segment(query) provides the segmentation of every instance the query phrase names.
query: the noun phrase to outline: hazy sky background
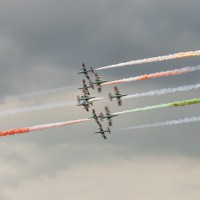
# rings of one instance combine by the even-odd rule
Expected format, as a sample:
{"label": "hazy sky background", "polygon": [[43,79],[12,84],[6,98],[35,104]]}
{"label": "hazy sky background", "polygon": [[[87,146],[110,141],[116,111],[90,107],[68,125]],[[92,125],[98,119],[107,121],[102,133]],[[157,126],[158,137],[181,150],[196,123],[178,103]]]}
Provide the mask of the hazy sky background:
{"label": "hazy sky background", "polygon": [[[76,100],[76,95],[80,94],[77,88],[81,85],[82,76],[77,75],[83,61],[88,66],[98,67],[133,60],[193,50],[199,50],[200,32],[199,22],[200,18],[199,12],[200,2],[196,0],[170,0],[166,1],[152,0],[104,0],[100,1],[92,0],[73,1],[65,0],[9,0],[0,0],[0,89],[1,93],[0,112],[18,109],[29,106]],[[178,108],[171,108],[138,113],[133,113],[116,117],[113,121],[112,134],[108,136],[108,140],[103,140],[100,135],[92,134],[99,128],[93,121],[71,126],[31,133],[0,138],[0,200],[44,199],[95,200],[105,199],[114,200],[128,199],[149,200],[169,199],[173,200],[200,199],[200,150],[199,145],[200,137],[199,133],[200,127],[199,123],[192,123],[166,127],[120,131],[116,129],[137,125],[166,121],[188,117],[199,116],[199,104]],[[88,117],[92,114],[79,107],[72,105],[59,108],[10,115],[1,117],[1,129],[3,130],[40,124],[70,120]],[[102,79],[112,80],[172,69],[199,65],[200,58],[196,57],[106,70],[98,71]],[[108,86],[103,89],[102,95],[93,90],[91,94],[100,97],[105,97],[106,101],[96,102],[95,107],[97,113],[103,111],[106,104],[110,107],[111,112],[116,112],[128,109],[187,99],[199,98],[199,90],[168,95],[125,100],[122,107],[118,107],[115,102],[108,102],[107,93],[113,91],[113,86]],[[141,81],[119,85],[119,89],[124,93],[131,94],[170,87],[199,83],[199,71],[179,76]],[[18,99],[9,99],[10,96],[49,90],[67,86],[74,86],[74,88],[59,92]],[[104,122],[105,129],[108,124]]]}

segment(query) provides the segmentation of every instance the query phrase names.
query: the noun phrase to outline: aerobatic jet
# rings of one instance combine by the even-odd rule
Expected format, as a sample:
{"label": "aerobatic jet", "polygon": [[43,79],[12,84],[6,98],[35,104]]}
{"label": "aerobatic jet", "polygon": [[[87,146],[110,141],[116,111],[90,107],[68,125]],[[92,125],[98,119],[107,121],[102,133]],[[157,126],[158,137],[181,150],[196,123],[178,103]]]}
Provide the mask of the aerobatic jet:
{"label": "aerobatic jet", "polygon": [[84,74],[89,81],[90,79],[90,78],[88,74],[88,72],[90,72],[94,73],[94,71],[92,67],[90,67],[90,70],[87,70],[84,63],[82,63],[81,71],[77,73],[80,74]]}
{"label": "aerobatic jet", "polygon": [[105,109],[106,113],[105,117],[103,114],[102,112],[100,115],[99,115],[102,122],[104,118],[105,119],[106,118],[108,121],[108,125],[111,126],[112,126],[112,118],[118,115],[114,114],[111,114],[109,109],[106,105]]}
{"label": "aerobatic jet", "polygon": [[79,97],[78,95],[77,97],[78,105],[76,106],[85,106],[83,107],[87,110],[85,111],[89,111],[89,106],[90,104],[93,105],[92,100],[92,99],[96,97],[91,97],[85,94],[86,95]]}
{"label": "aerobatic jet", "polygon": [[83,79],[82,81],[83,87],[78,88],[78,89],[82,89],[84,93],[85,94],[90,95],[90,93],[88,89],[90,88],[94,89],[93,85],[91,83],[88,87],[86,84],[85,80]]}
{"label": "aerobatic jet", "polygon": [[88,113],[89,109],[89,105],[91,104],[92,106],[92,102],[90,102],[80,99],[83,97],[80,98],[78,95],[77,97],[78,105],[76,106],[83,106],[86,110]]}
{"label": "aerobatic jet", "polygon": [[121,94],[118,89],[116,85],[114,88],[115,92],[115,96],[114,94],[113,97],[111,93],[109,93],[109,98],[111,102],[113,99],[114,98],[116,98],[118,102],[118,105],[121,106],[122,104],[121,98],[125,96],[127,96],[127,94]]}
{"label": "aerobatic jet", "polygon": [[96,73],[94,73],[94,74],[96,78],[94,83],[93,81],[92,84],[96,84],[98,88],[98,92],[101,92],[102,91],[101,84],[107,82],[107,80],[101,80],[99,75]]}
{"label": "aerobatic jet", "polygon": [[100,133],[104,139],[107,139],[105,135],[106,131],[107,132],[111,134],[111,132],[108,126],[107,130],[103,130],[102,126],[99,126],[99,131],[94,133]]}
{"label": "aerobatic jet", "polygon": [[92,109],[93,115],[93,116],[89,118],[93,118],[100,127],[101,125],[99,121],[100,116],[97,116],[95,111],[96,110]]}

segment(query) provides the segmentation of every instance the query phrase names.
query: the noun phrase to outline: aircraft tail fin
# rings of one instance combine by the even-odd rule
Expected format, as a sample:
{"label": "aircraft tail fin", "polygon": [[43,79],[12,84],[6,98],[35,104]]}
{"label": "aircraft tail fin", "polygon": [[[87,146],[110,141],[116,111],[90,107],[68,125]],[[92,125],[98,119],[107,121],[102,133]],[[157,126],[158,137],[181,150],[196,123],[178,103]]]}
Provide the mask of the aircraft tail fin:
{"label": "aircraft tail fin", "polygon": [[90,88],[94,89],[94,86],[91,80],[90,82]]}
{"label": "aircraft tail fin", "polygon": [[109,100],[112,101],[113,99],[112,95],[113,94],[109,93]]}
{"label": "aircraft tail fin", "polygon": [[94,70],[92,66],[90,68],[92,73],[94,74]]}
{"label": "aircraft tail fin", "polygon": [[103,121],[103,113],[101,112],[99,116],[101,121],[102,123]]}

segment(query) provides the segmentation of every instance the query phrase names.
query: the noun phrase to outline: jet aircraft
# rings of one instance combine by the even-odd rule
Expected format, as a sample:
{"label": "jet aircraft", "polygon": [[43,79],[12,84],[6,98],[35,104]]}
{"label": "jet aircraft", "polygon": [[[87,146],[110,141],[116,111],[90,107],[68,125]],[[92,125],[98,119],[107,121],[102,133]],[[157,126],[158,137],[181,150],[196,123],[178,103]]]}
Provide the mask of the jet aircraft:
{"label": "jet aircraft", "polygon": [[91,83],[88,87],[86,84],[85,80],[83,79],[82,81],[83,87],[78,88],[78,89],[82,89],[85,94],[90,95],[90,93],[88,89],[90,88],[94,89],[93,85]]}
{"label": "jet aircraft", "polygon": [[104,117],[103,113],[100,114],[100,118],[102,122],[104,118],[105,119],[106,118],[108,121],[109,126],[112,126],[112,118],[118,115],[114,114],[111,114],[109,108],[106,106],[105,108],[106,114]]}
{"label": "jet aircraft", "polygon": [[98,87],[98,92],[101,92],[102,91],[101,84],[107,82],[106,80],[101,80],[99,75],[96,73],[94,73],[95,77],[96,77],[95,82],[92,82],[92,84],[96,84]]}
{"label": "jet aircraft", "polygon": [[84,96],[81,96],[81,99],[78,95],[77,97],[78,105],[76,106],[85,106],[83,107],[87,110],[85,111],[89,111],[89,107],[90,103],[92,106],[93,104],[91,100],[96,97],[91,97],[85,94]]}
{"label": "jet aircraft", "polygon": [[96,110],[92,109],[93,115],[93,116],[89,118],[93,118],[100,127],[101,125],[98,119],[101,117],[99,116],[97,116],[95,111]]}
{"label": "jet aircraft", "polygon": [[82,63],[81,71],[77,73],[80,74],[84,74],[89,81],[90,79],[88,73],[89,72],[95,73],[94,72],[94,71],[92,67],[90,67],[90,70],[87,70],[84,63]]}
{"label": "jet aircraft", "polygon": [[102,126],[99,126],[99,131],[94,133],[100,133],[104,139],[108,139],[107,138],[105,135],[106,132],[109,132],[111,135],[111,132],[108,126],[107,130],[103,130]]}
{"label": "jet aircraft", "polygon": [[114,94],[113,97],[111,93],[109,93],[109,98],[111,102],[113,99],[114,98],[116,98],[118,102],[118,105],[121,106],[122,104],[121,98],[125,96],[127,96],[127,94],[121,94],[118,89],[116,85],[114,88],[115,92],[115,96]]}

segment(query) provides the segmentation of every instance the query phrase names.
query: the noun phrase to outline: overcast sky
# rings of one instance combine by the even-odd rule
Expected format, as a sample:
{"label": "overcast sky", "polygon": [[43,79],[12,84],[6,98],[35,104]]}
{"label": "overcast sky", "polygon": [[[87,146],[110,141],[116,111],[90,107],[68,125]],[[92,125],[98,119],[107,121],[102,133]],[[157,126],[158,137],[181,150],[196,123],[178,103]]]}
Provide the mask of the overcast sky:
{"label": "overcast sky", "polygon": [[[17,0],[0,0],[0,100],[0,112],[19,109],[29,106],[37,106],[59,102],[67,102],[76,101],[76,96],[82,94],[77,89],[81,84],[82,77],[77,74],[83,61],[88,66],[99,67],[144,58],[200,49],[199,44],[200,39],[199,12],[200,2],[196,0],[170,0],[166,1],[154,0],[81,0]],[[138,125],[173,120],[188,117],[199,116],[199,104],[178,108],[171,108],[138,113],[132,113],[116,117],[113,121],[112,134],[108,136],[108,140],[103,140],[100,135],[92,134],[99,129],[93,121],[66,127],[1,138],[0,143],[0,200],[46,199],[51,200],[84,200],[102,199],[117,200],[125,199],[152,200],[166,199],[196,200],[200,198],[200,161],[199,134],[200,126],[198,122],[179,125],[154,128],[120,131],[116,129]],[[1,117],[1,130],[35,125],[90,117],[91,113],[87,113],[84,109],[73,105],[63,107],[32,112],[19,113]],[[113,112],[187,99],[199,98],[199,90],[166,95],[125,100],[122,107],[118,107],[116,102],[108,102],[107,93],[113,91],[113,86],[105,86],[102,95],[92,90],[92,95],[105,98],[105,101],[95,102],[95,108],[97,113],[104,111],[104,106],[108,105]],[[200,57],[180,59],[156,63],[146,64],[99,71],[102,79],[112,80],[179,68],[199,65]],[[194,72],[180,76],[141,81],[119,85],[119,89],[124,93],[132,94],[165,88],[199,83],[200,72]],[[62,91],[51,93],[32,95],[22,98],[8,98],[14,95],[24,95],[41,91],[46,91],[67,86],[74,86]],[[104,122],[104,129],[108,125]]]}

